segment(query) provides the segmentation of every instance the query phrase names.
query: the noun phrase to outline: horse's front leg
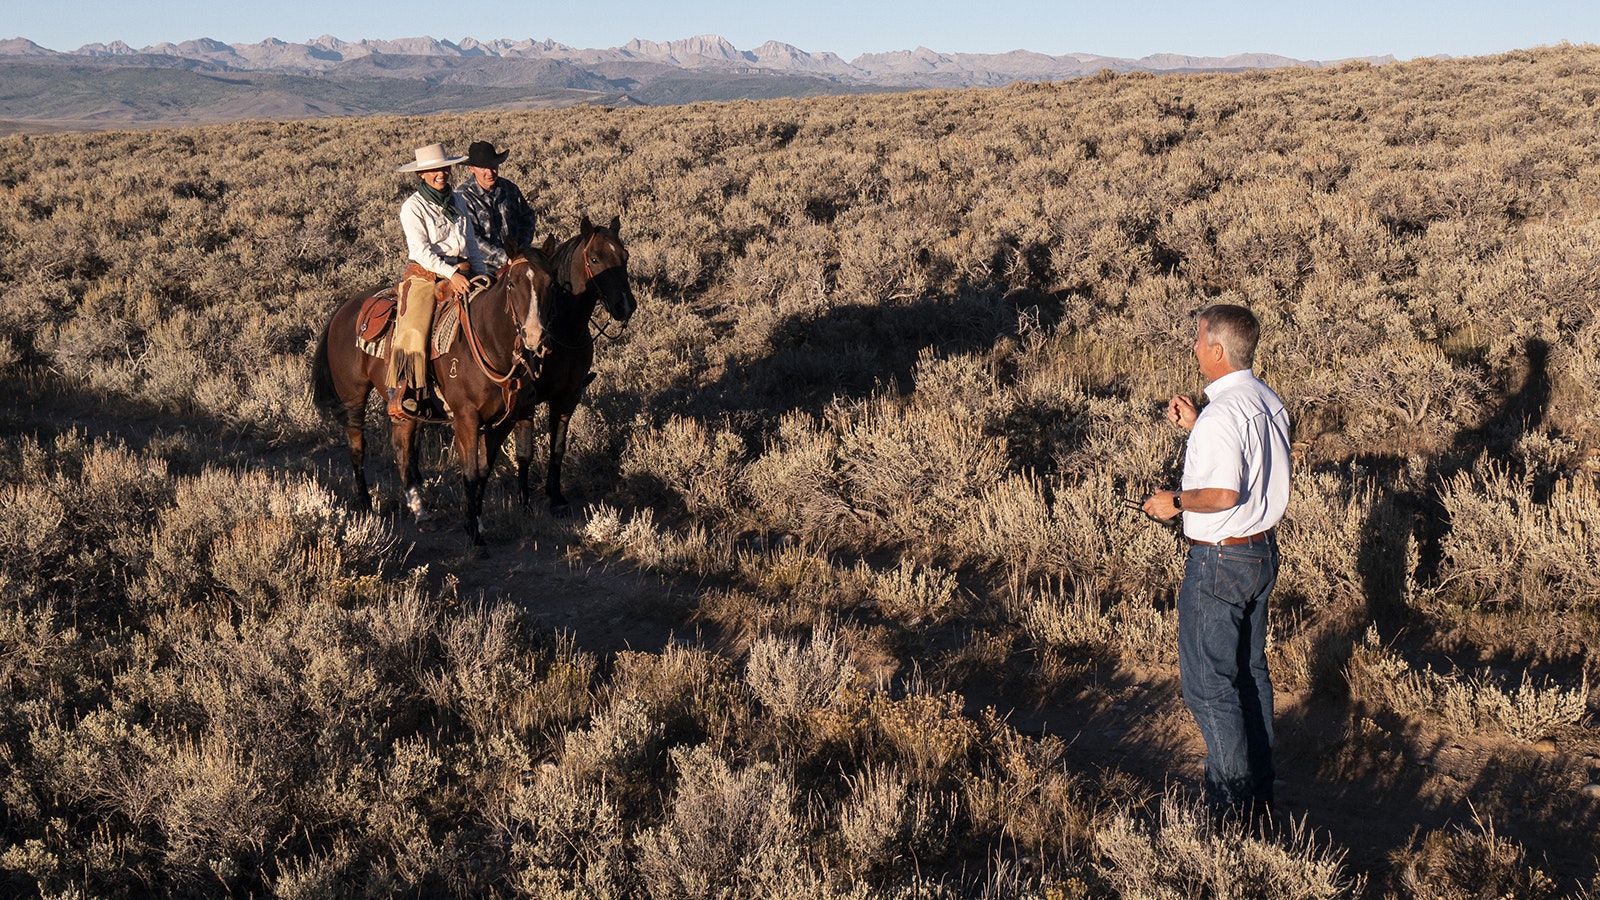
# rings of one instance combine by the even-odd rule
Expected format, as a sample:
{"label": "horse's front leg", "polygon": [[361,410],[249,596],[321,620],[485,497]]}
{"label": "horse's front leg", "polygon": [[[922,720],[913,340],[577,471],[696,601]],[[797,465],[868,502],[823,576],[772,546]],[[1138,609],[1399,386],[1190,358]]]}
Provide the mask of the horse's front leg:
{"label": "horse's front leg", "polygon": [[481,533],[481,520],[483,501],[489,470],[488,444],[481,431],[478,417],[458,412],[453,421],[457,449],[462,469],[464,493],[464,527],[473,545],[482,547],[485,543]]}
{"label": "horse's front leg", "polygon": [[519,503],[526,510],[529,506],[530,497],[528,472],[532,462],[534,441],[532,420],[517,421],[513,427],[513,436],[515,448],[516,472],[516,480]]}
{"label": "horse's front leg", "polygon": [[421,478],[419,462],[419,449],[416,442],[417,420],[409,419],[391,423],[391,438],[406,504],[419,524],[426,521],[429,517],[423,501],[420,489]]}
{"label": "horse's front leg", "polygon": [[558,411],[552,406],[550,413],[549,438],[549,453],[545,491],[552,513],[563,515],[570,511],[570,506],[561,489],[561,471],[568,440],[568,430],[573,410]]}

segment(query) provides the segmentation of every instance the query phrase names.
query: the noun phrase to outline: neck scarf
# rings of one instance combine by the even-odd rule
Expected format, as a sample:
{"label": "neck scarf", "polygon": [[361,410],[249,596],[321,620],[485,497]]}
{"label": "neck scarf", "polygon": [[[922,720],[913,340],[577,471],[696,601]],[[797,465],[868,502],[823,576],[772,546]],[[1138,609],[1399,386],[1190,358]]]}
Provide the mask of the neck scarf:
{"label": "neck scarf", "polygon": [[424,181],[417,189],[418,193],[424,198],[442,209],[448,219],[452,221],[460,216],[460,212],[456,207],[453,201],[451,192],[447,185],[444,189],[435,189]]}

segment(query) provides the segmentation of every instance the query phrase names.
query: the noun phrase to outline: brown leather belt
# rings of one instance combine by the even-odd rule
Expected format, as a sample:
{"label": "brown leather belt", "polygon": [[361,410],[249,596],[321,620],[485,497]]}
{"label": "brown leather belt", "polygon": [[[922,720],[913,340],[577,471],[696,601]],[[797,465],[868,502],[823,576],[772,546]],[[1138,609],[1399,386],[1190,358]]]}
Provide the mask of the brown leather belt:
{"label": "brown leather belt", "polygon": [[1194,545],[1205,546],[1233,546],[1248,545],[1267,542],[1273,537],[1273,529],[1268,529],[1256,534],[1240,537],[1228,537],[1216,542],[1205,541],[1190,538],[1189,542]]}
{"label": "brown leather belt", "polygon": [[[415,261],[409,261],[403,278],[417,278],[427,280],[444,280]],[[470,274],[469,262],[456,257],[442,257],[445,261],[455,266],[457,270],[465,274]]]}

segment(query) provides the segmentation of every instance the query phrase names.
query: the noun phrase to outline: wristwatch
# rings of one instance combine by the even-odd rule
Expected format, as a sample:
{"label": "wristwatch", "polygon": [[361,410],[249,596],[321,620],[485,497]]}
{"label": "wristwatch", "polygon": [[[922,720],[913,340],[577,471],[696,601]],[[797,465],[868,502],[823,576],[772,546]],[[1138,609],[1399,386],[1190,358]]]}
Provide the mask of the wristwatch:
{"label": "wristwatch", "polygon": [[1180,491],[1174,492],[1172,500],[1173,504],[1176,509],[1181,511],[1183,509],[1181,499],[1181,489]]}

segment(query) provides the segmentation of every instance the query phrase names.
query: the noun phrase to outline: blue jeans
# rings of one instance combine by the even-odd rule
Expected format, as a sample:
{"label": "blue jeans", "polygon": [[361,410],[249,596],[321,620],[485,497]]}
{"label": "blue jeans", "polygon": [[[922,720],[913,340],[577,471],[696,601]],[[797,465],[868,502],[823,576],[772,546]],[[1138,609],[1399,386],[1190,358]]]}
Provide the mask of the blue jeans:
{"label": "blue jeans", "polygon": [[1271,806],[1273,798],[1273,691],[1265,652],[1268,600],[1278,574],[1279,558],[1275,536],[1262,543],[1234,546],[1190,546],[1178,600],[1180,671],[1184,701],[1196,720],[1206,745],[1205,796],[1215,812],[1251,815]]}

